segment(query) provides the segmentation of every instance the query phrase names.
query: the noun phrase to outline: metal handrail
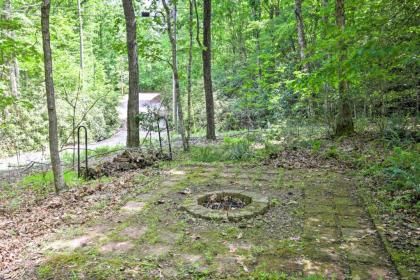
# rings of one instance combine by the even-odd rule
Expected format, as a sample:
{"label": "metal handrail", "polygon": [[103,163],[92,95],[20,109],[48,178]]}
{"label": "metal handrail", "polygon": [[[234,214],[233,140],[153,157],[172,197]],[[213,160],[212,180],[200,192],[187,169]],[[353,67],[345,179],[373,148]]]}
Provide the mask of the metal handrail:
{"label": "metal handrail", "polygon": [[79,126],[77,132],[77,147],[78,165],[78,176],[80,179],[81,175],[81,167],[80,148],[80,135],[81,129],[84,129],[85,135],[85,169],[86,169],[85,173],[85,177],[87,180],[89,171],[88,170],[88,135],[87,128],[84,126]]}

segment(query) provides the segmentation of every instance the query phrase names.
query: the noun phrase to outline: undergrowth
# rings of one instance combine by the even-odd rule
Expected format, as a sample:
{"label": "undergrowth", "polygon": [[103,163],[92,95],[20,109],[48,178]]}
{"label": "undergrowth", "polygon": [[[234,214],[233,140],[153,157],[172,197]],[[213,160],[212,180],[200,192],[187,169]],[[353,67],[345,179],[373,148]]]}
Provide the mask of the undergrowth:
{"label": "undergrowth", "polygon": [[420,197],[420,146],[418,143],[414,149],[406,149],[399,147],[395,147],[390,155],[383,161],[365,169],[365,176],[371,176],[374,181],[377,195],[385,201],[389,211],[393,212],[399,210],[416,211],[420,210],[420,205],[419,201]]}
{"label": "undergrowth", "polygon": [[271,153],[276,150],[277,146],[273,145],[268,142],[260,142],[254,135],[249,135],[244,137],[225,137],[222,143],[218,145],[214,144],[214,145],[201,146],[191,147],[189,156],[192,161],[203,162],[215,162],[238,161],[245,161],[263,159],[267,157]]}
{"label": "undergrowth", "polygon": [[[37,199],[41,199],[54,192],[54,188],[53,183],[54,183],[52,170],[46,172],[42,172],[31,174],[23,178],[19,183],[15,184],[7,184],[2,187],[0,194],[0,202],[3,201],[7,204],[9,209],[11,210],[19,208],[23,200]],[[83,179],[78,177],[76,171],[64,171],[64,179],[66,186],[70,188],[80,185],[84,183]]]}

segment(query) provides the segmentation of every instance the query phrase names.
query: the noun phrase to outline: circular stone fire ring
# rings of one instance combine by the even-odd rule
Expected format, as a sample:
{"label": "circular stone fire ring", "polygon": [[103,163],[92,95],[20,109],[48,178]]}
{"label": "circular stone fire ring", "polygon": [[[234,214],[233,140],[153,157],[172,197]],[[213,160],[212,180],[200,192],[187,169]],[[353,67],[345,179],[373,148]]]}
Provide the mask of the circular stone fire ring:
{"label": "circular stone fire ring", "polygon": [[222,191],[215,191],[196,195],[188,199],[184,202],[183,207],[186,211],[197,217],[214,220],[221,220],[238,221],[242,219],[249,218],[265,213],[269,207],[269,201],[268,197],[262,195],[254,192],[235,190],[226,190]]}

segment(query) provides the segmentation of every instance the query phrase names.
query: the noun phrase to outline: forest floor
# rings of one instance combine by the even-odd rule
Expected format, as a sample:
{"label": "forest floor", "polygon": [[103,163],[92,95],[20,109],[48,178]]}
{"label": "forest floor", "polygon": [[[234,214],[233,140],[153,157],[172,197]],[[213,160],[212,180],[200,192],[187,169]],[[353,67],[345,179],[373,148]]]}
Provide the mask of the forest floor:
{"label": "forest floor", "polygon": [[[354,174],[340,170],[330,170],[323,168],[299,168],[283,169],[269,163],[195,163],[182,160],[162,163],[157,167],[123,173],[114,178],[108,178],[88,183],[82,187],[23,206],[20,210],[3,216],[1,226],[8,247],[4,248],[2,273],[5,279],[227,279],[322,279],[326,278],[343,279],[399,279],[398,275],[367,211],[357,195]],[[250,190],[269,196],[271,206],[265,214],[237,222],[211,221],[194,217],[184,211],[180,205],[193,194],[225,189]]]}

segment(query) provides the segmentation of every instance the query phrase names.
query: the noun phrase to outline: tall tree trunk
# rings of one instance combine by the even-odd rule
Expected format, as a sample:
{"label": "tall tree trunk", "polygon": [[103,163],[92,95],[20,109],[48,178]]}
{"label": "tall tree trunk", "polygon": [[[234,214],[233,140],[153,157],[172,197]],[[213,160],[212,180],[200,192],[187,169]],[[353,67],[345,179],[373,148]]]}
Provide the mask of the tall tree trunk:
{"label": "tall tree trunk", "polygon": [[187,151],[189,148],[188,140],[185,134],[185,130],[183,117],[183,113],[181,104],[180,93],[179,77],[177,61],[177,44],[174,32],[171,21],[171,13],[168,5],[165,0],[161,0],[164,7],[166,15],[167,31],[169,39],[171,44],[172,54],[172,66],[174,82],[175,89],[175,93],[177,112],[179,131],[181,135],[183,147],[184,151]]}
{"label": "tall tree trunk", "polygon": [[[339,94],[339,102],[338,115],[337,115],[335,131],[336,136],[348,135],[354,132],[354,126],[353,122],[349,96],[348,95],[348,81],[342,76],[344,75],[341,63],[346,59],[346,48],[345,43],[341,39],[339,53],[340,51],[340,63],[338,71],[339,82],[339,86],[338,90]],[[344,0],[336,0],[335,15],[336,13],[336,24],[339,29],[344,33],[345,23],[345,13]]]}
{"label": "tall tree trunk", "polygon": [[47,100],[49,123],[49,141],[50,155],[54,179],[55,190],[57,193],[65,187],[64,179],[61,164],[58,147],[57,122],[54,87],[53,78],[52,57],[50,41],[49,21],[50,5],[50,0],[44,0],[41,9],[41,19],[42,33],[44,57],[44,61],[45,81]]}
{"label": "tall tree trunk", "polygon": [[79,63],[80,71],[80,77],[81,83],[83,86],[83,81],[84,57],[84,51],[83,32],[83,20],[82,13],[81,0],[77,0],[78,9],[79,25],[79,47],[80,59]]}
{"label": "tall tree trunk", "polygon": [[193,5],[192,0],[189,0],[189,50],[188,54],[187,77],[187,138],[189,142],[189,140],[191,135],[192,121],[192,86],[192,72],[192,63],[193,55],[192,57],[193,51]]}
{"label": "tall tree trunk", "polygon": [[128,99],[127,122],[127,147],[131,148],[134,147],[139,147],[140,142],[139,135],[139,121],[138,117],[139,113],[139,77],[138,56],[137,52],[136,29],[136,19],[133,4],[131,0],[122,0],[126,24],[128,58],[129,72],[129,95]]}
{"label": "tall tree trunk", "polygon": [[[15,55],[13,53],[10,58],[6,59],[6,65],[9,70],[10,90],[11,95],[15,97],[19,97],[19,66],[18,61]],[[9,21],[12,17],[12,8],[11,1],[9,0],[5,0],[4,3],[4,19]],[[16,34],[12,31],[6,33],[12,38],[14,38]]]}
{"label": "tall tree trunk", "polygon": [[[330,124],[330,119],[329,102],[331,89],[330,85],[326,82],[325,81],[323,85],[324,105],[325,103],[324,109],[324,113],[325,121],[328,125],[328,126],[333,128],[334,127],[331,122]],[[326,11],[328,7],[328,0],[322,0],[322,13],[323,11],[322,22],[323,24],[321,32],[321,39],[325,39],[327,35],[328,24],[329,18],[328,20],[329,15],[326,12]],[[330,55],[329,52],[326,56],[326,60],[330,60]]]}
{"label": "tall tree trunk", "polygon": [[206,138],[210,140],[216,140],[215,128],[214,107],[213,91],[212,87],[211,64],[211,0],[204,0],[203,9],[203,48],[202,52],[203,66],[203,75],[205,95],[206,106],[207,128]]}
{"label": "tall tree trunk", "polygon": [[328,21],[328,17],[329,15],[325,12],[328,8],[328,1],[330,0],[322,0],[322,8],[323,12],[322,21],[324,26],[323,27],[322,32],[321,30],[321,35],[322,39],[325,39],[327,31]]}
{"label": "tall tree trunk", "polygon": [[8,61],[10,72],[10,82],[11,92],[13,96],[17,97],[20,95],[19,90],[19,66],[18,61],[16,57],[12,57],[14,58],[9,62]]}
{"label": "tall tree trunk", "polygon": [[[256,61],[258,69],[258,90],[261,95],[261,89],[262,73],[262,69],[260,57],[260,30],[256,29],[254,33],[255,38],[256,42],[255,48],[256,52]],[[260,21],[261,17],[261,4],[260,0],[252,0],[252,13],[253,21]]]}
{"label": "tall tree trunk", "polygon": [[[295,0],[295,13],[297,24],[297,29],[298,41],[300,49],[300,58],[302,62],[304,61],[306,57],[306,53],[305,53],[307,45],[306,44],[304,25],[302,13],[302,4],[303,0]],[[308,65],[304,62],[303,67],[304,71],[308,71]]]}
{"label": "tall tree trunk", "polygon": [[[176,85],[176,79],[174,75],[173,76],[173,85],[172,98],[173,116],[173,120],[175,129],[178,131],[179,127],[178,126],[178,111]],[[174,22],[173,25],[173,34],[175,42],[177,42],[177,8],[175,3],[173,6],[172,13],[172,17]],[[177,46],[175,43],[175,48],[177,48]]]}
{"label": "tall tree trunk", "polygon": [[[300,53],[300,59],[303,64],[303,72],[309,72],[309,67],[308,63],[305,62],[306,57],[306,53],[307,43],[305,35],[304,23],[302,13],[302,4],[303,0],[295,0],[295,13],[297,25],[297,29],[298,41]],[[308,117],[313,117],[314,115],[314,97],[312,93],[311,94],[308,100],[309,104],[308,105]]]}

